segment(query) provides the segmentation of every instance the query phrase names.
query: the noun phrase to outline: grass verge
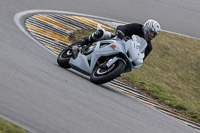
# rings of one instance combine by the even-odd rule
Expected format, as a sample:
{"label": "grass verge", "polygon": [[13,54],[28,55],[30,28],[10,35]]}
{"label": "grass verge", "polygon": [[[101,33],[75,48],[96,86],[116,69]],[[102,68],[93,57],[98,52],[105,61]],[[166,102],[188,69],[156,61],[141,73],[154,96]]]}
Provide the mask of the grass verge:
{"label": "grass verge", "polygon": [[[152,41],[153,46],[153,50],[149,56],[146,59],[142,67],[138,70],[135,69],[131,72],[123,74],[120,80],[127,82],[132,86],[140,90],[146,95],[155,99],[160,103],[169,106],[169,107],[178,111],[182,114],[188,117],[192,120],[196,122],[200,123],[200,69],[200,40],[186,37],[162,31],[155,40]],[[74,42],[85,36],[91,34],[94,30],[79,30],[79,31],[72,33],[69,38],[70,41]]]}
{"label": "grass verge", "polygon": [[2,119],[1,117],[0,120],[0,133],[28,133],[28,132],[18,126],[15,125],[7,121]]}
{"label": "grass verge", "polygon": [[182,112],[182,114],[189,116],[193,120],[200,123],[200,73],[199,69],[200,65],[200,40],[185,37],[178,35],[165,32],[161,32],[159,36],[152,42],[154,50],[152,52],[147,58],[144,63],[140,70],[135,70],[129,73],[124,74],[123,77],[128,80],[133,84],[138,84],[143,91],[145,93],[151,96],[156,99],[160,102],[165,104],[177,110]]}

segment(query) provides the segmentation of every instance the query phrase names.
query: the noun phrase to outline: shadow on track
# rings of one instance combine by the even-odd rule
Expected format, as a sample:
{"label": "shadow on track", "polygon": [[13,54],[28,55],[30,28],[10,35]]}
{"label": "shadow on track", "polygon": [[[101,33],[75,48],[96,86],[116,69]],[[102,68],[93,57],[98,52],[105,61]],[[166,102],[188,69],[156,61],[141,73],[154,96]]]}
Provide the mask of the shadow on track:
{"label": "shadow on track", "polygon": [[[96,85],[98,86],[99,86],[105,89],[118,94],[125,96],[128,96],[126,95],[117,89],[111,86],[109,86],[106,82],[105,84]],[[90,80],[89,76],[83,74],[71,68],[69,69],[65,69],[66,68],[58,67],[64,69],[78,76],[83,78],[84,79],[95,85],[97,84],[95,84],[91,82],[90,81]],[[60,65],[54,64],[58,66]]]}

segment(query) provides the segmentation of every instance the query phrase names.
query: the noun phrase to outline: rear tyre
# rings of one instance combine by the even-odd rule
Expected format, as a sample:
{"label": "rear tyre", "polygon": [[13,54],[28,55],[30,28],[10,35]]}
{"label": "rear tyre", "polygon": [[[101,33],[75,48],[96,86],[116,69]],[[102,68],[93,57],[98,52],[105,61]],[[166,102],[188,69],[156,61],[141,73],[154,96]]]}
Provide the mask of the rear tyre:
{"label": "rear tyre", "polygon": [[57,61],[58,65],[64,68],[68,68],[72,67],[69,65],[69,61],[72,56],[72,49],[69,47],[65,48],[64,51],[63,49],[59,55],[58,54]]}
{"label": "rear tyre", "polygon": [[118,60],[120,61],[117,61],[112,65],[108,68],[102,68],[99,66],[97,66],[94,68],[90,77],[91,82],[95,83],[96,84],[102,84],[110,81],[114,79],[119,76],[120,76],[120,75],[125,69],[125,65],[122,61]]}

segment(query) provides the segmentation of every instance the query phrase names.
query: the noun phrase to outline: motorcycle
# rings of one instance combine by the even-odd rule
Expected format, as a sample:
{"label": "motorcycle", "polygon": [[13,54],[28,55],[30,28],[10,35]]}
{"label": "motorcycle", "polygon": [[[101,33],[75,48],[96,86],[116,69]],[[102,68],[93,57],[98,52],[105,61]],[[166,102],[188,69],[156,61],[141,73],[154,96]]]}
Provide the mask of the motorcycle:
{"label": "motorcycle", "polygon": [[107,39],[110,38],[111,34],[110,32],[106,31],[99,25],[97,27],[97,31],[101,31],[102,35],[101,39],[95,43],[85,47],[80,45],[77,43],[73,44],[74,49],[70,46],[66,47],[65,49],[61,51],[57,58],[57,62],[61,67],[66,68],[72,68],[89,76],[90,76],[90,81],[96,84],[102,84],[110,81],[121,75],[123,73],[132,71],[134,68],[139,69],[142,65],[144,57],[144,53],[147,46],[147,41],[142,38],[136,35],[134,35],[130,38],[131,37],[124,37],[123,33],[119,32],[116,36],[111,39]]}

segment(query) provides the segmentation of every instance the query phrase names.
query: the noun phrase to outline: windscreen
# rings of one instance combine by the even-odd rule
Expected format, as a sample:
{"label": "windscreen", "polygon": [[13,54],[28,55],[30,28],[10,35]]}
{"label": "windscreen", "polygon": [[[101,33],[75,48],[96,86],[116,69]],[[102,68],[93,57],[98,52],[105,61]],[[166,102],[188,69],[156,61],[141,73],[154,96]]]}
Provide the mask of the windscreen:
{"label": "windscreen", "polygon": [[144,52],[147,46],[147,44],[146,40],[136,35],[133,35],[132,38],[135,43],[136,41],[138,48],[139,46],[139,50],[142,54]]}

